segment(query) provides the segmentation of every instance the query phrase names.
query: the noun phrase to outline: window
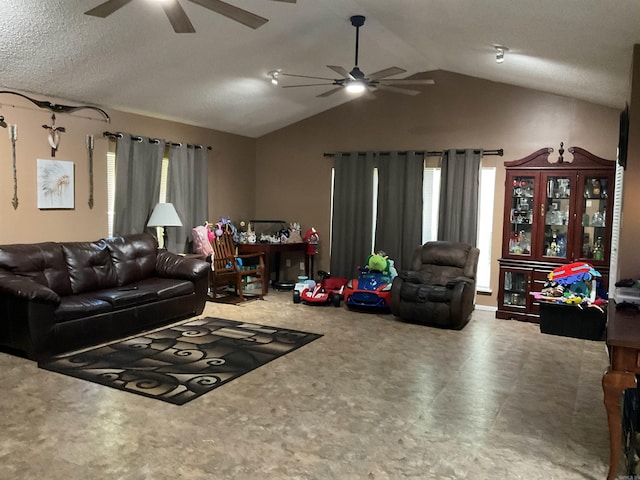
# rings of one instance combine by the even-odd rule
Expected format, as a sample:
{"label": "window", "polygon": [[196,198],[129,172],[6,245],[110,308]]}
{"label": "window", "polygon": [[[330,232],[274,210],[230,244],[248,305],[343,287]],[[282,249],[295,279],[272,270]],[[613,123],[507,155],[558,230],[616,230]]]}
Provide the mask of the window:
{"label": "window", "polygon": [[479,291],[486,292],[490,292],[491,268],[491,256],[493,229],[493,217],[495,190],[496,167],[481,167],[480,184],[478,222],[478,230],[477,245],[480,250],[476,284]]}
{"label": "window", "polygon": [[440,188],[441,168],[428,167],[424,169],[423,182],[423,226],[422,243],[429,241],[433,241],[437,240],[438,225],[439,217],[439,206]]}
{"label": "window", "polygon": [[[482,167],[480,177],[479,208],[477,245],[480,250],[476,285],[478,290],[490,292],[491,264],[491,251],[493,228],[493,216],[496,167]],[[428,167],[424,169],[423,192],[423,243],[437,240],[441,171],[440,167]]]}
{"label": "window", "polygon": [[[116,177],[116,157],[114,152],[107,152],[107,201],[108,235],[110,238],[114,233],[114,215],[115,197],[116,193],[115,189]],[[162,165],[160,191],[158,202],[166,202],[167,196],[168,174],[168,169],[169,161],[167,156],[164,156]],[[161,230],[162,227],[156,227],[156,238],[161,239],[163,238]]]}
{"label": "window", "polygon": [[[493,227],[493,217],[496,169],[495,167],[481,167],[480,179],[477,244],[480,251],[476,284],[479,291],[490,292],[491,270],[491,258]],[[425,167],[423,181],[423,225],[422,242],[437,241],[439,208],[441,169],[437,167]],[[378,180],[378,169],[375,167],[373,174],[373,186],[372,207],[373,212],[372,241],[375,242]],[[331,215],[333,215],[333,193],[335,178],[335,170],[332,168],[331,189]],[[373,242],[370,251],[375,251]]]}
{"label": "window", "polygon": [[115,164],[115,152],[107,152],[107,197],[108,231],[108,235],[109,237],[113,236],[114,220],[115,190],[116,169]]}

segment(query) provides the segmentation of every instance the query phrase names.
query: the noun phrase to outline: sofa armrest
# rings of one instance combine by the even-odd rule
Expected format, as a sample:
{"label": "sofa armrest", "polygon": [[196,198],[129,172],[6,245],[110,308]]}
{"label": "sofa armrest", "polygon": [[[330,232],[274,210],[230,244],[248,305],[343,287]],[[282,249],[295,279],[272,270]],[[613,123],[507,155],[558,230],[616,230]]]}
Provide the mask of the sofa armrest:
{"label": "sofa armrest", "polygon": [[0,292],[10,296],[19,297],[29,301],[36,301],[58,305],[60,304],[60,298],[58,294],[49,288],[34,281],[26,277],[2,272],[0,275]]}
{"label": "sofa armrest", "polygon": [[161,277],[172,278],[180,278],[190,280],[195,280],[207,276],[211,266],[206,261],[196,258],[189,258],[164,250],[159,250],[156,259],[156,274]]}

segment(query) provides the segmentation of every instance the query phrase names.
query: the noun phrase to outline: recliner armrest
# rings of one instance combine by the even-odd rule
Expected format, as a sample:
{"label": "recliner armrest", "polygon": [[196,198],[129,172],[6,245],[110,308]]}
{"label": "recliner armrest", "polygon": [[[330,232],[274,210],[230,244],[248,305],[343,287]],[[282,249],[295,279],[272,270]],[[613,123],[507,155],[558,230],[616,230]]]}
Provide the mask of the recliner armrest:
{"label": "recliner armrest", "polygon": [[404,281],[411,283],[422,283],[422,278],[418,271],[402,271],[398,273],[398,277]]}
{"label": "recliner armrest", "polygon": [[446,283],[446,287],[449,288],[454,288],[457,284],[462,283],[468,284],[469,285],[473,285],[474,283],[473,279],[472,279],[468,277],[460,276],[453,279]]}
{"label": "recliner armrest", "polygon": [[23,298],[30,301],[33,300],[56,305],[60,305],[60,298],[58,294],[49,288],[34,281],[26,277],[16,275],[9,273],[0,273],[0,292],[6,294]]}

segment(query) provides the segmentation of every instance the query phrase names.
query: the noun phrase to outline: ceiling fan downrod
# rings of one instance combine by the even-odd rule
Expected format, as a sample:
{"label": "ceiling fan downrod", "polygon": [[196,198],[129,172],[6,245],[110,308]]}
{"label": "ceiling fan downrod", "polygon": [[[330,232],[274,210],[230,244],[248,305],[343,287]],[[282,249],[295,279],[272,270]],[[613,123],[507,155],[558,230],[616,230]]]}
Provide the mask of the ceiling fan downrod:
{"label": "ceiling fan downrod", "polygon": [[361,15],[355,15],[350,17],[351,22],[354,27],[356,27],[356,33],[355,56],[355,62],[354,64],[357,69],[358,63],[359,41],[359,28],[364,25],[365,17]]}

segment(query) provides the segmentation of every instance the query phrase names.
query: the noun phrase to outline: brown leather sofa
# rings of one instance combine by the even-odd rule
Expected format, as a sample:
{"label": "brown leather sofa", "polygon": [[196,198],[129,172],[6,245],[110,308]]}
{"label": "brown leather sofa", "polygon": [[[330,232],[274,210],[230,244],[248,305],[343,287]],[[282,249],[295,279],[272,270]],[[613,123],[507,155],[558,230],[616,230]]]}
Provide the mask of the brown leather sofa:
{"label": "brown leather sofa", "polygon": [[202,313],[207,298],[209,265],[201,260],[184,257],[159,249],[155,238],[148,234],[137,234],[86,242],[19,244],[0,246],[0,345],[7,351],[25,354],[29,358],[37,360],[56,354],[132,335]]}
{"label": "brown leather sofa", "polygon": [[415,251],[410,270],[400,272],[393,282],[391,293],[391,312],[402,319],[428,325],[454,329],[461,329],[467,324],[474,309],[476,277],[479,253],[479,249],[465,243],[434,241],[418,247]]}

